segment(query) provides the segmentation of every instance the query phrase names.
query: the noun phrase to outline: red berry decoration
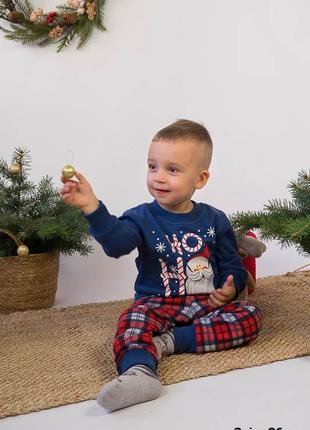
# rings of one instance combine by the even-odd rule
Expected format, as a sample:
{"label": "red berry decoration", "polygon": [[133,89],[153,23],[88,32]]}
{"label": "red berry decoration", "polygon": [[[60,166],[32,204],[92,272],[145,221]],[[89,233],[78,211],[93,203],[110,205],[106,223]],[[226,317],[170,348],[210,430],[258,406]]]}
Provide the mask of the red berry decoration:
{"label": "red berry decoration", "polygon": [[56,12],[52,12],[48,14],[47,19],[48,24],[52,24],[53,23],[55,18],[57,15],[57,13]]}

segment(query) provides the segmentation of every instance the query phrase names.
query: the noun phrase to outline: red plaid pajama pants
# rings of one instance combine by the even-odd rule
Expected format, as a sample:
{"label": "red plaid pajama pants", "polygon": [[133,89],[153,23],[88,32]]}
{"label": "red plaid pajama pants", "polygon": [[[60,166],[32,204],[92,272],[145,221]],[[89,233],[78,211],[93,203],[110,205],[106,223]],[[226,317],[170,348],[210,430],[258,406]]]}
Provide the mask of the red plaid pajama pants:
{"label": "red plaid pajama pants", "polygon": [[[199,353],[224,350],[247,343],[256,339],[262,324],[261,313],[257,307],[246,301],[237,301],[229,303],[222,307],[215,309],[207,304],[209,294],[172,297],[145,297],[135,302],[120,315],[116,335],[114,341],[114,348],[115,360],[118,367],[123,357],[129,351],[145,350],[152,355],[157,363],[157,350],[151,338],[173,328],[177,334],[184,332],[184,337],[192,343],[185,351]],[[178,352],[186,352],[179,346],[177,341]]]}

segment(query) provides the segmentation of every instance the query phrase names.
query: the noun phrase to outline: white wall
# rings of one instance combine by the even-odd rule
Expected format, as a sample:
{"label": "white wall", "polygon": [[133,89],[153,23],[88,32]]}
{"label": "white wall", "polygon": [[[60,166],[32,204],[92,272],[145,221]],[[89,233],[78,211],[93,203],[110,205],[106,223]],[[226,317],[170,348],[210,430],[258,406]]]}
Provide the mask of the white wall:
{"label": "white wall", "polygon": [[[209,128],[215,147],[210,181],[207,187],[196,195],[196,200],[207,202],[230,213],[240,210],[259,210],[270,198],[290,198],[286,185],[302,168],[309,169],[310,31],[309,23],[310,5],[307,0],[216,1],[202,0],[108,0],[105,9],[106,33],[95,32],[86,48],[77,52],[72,44],[63,54],[56,54],[54,47],[41,48],[22,46],[0,37],[1,73],[1,158],[10,158],[14,147],[24,144],[31,150],[33,159],[32,178],[36,182],[45,174],[52,175],[59,186],[59,175],[68,151],[74,151],[74,166],[89,178],[97,194],[117,216],[126,209],[149,199],[145,183],[147,146],[156,131],[178,118],[187,118],[203,122]],[[64,289],[72,291],[72,302],[90,302],[100,295],[102,301],[131,296],[135,277],[134,253],[119,260],[108,259],[97,246],[95,254],[86,258],[78,256],[62,258],[57,303],[61,304]],[[258,272],[260,276],[287,272],[309,262],[292,248],[285,250],[270,242],[267,253],[258,261]],[[34,5],[53,9],[57,2],[50,0],[46,3],[35,0]]]}

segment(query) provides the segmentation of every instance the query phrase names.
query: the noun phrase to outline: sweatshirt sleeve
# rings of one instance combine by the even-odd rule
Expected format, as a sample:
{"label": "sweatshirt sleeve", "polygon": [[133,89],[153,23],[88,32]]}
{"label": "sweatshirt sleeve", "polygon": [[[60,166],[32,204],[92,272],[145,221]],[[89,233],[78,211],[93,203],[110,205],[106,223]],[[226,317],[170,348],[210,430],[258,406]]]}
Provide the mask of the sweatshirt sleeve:
{"label": "sweatshirt sleeve", "polygon": [[238,295],[245,289],[247,280],[247,273],[242,264],[241,258],[238,253],[237,244],[233,230],[229,221],[225,214],[223,214],[224,218],[221,231],[217,237],[217,260],[219,271],[219,286],[222,287],[229,275],[233,275],[234,280],[234,284],[237,290],[236,295],[233,299],[237,299]]}
{"label": "sweatshirt sleeve", "polygon": [[105,253],[109,256],[116,258],[118,258],[123,255],[129,254],[132,250],[141,245],[142,241],[142,235],[138,226],[134,218],[131,213],[133,211],[127,211],[119,218],[110,214],[105,205],[100,201],[99,207],[94,212],[84,215],[89,224],[89,232],[102,247]]}

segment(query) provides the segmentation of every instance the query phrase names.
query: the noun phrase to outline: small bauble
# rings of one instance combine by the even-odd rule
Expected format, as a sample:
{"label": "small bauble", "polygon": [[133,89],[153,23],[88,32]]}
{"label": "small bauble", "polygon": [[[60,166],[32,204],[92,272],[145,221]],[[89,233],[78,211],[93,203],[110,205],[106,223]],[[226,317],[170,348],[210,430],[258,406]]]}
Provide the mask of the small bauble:
{"label": "small bauble", "polygon": [[9,168],[10,169],[8,169],[11,174],[19,174],[21,172],[21,168],[20,164],[15,162],[15,163],[12,164]]}
{"label": "small bauble", "polygon": [[30,255],[29,254],[29,248],[25,245],[21,245],[17,248],[17,252],[18,256],[22,256],[22,257]]}
{"label": "small bauble", "polygon": [[66,179],[70,179],[75,175],[75,171],[74,167],[70,165],[66,165],[62,170],[62,174]]}

